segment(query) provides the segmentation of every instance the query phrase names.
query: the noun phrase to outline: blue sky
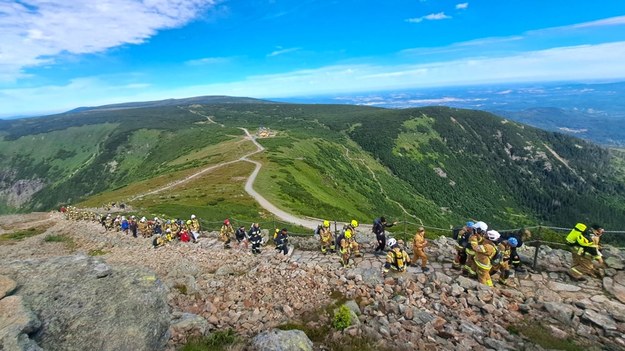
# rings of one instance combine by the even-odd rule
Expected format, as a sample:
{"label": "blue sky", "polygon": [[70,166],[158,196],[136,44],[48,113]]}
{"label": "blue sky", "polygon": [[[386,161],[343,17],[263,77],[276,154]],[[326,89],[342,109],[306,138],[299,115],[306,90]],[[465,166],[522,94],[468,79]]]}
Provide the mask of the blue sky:
{"label": "blue sky", "polygon": [[14,1],[0,0],[0,116],[56,112],[78,107],[120,102],[211,95],[227,95],[271,98],[349,93],[367,91],[480,84],[549,81],[622,80],[625,76],[625,1],[549,0],[482,0],[478,1],[408,0],[371,1],[367,0],[318,1],[310,0],[26,0]]}

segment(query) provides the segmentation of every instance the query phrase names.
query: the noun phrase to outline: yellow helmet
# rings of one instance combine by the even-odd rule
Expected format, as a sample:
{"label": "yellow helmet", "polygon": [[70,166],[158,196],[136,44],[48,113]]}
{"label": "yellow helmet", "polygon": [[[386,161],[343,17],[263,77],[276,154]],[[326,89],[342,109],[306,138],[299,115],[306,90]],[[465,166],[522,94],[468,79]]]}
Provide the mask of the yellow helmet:
{"label": "yellow helmet", "polygon": [[330,222],[328,220],[324,220],[323,225],[324,227],[328,227],[330,226]]}
{"label": "yellow helmet", "polygon": [[346,230],[344,236],[345,234],[345,238],[347,239],[350,239],[352,237],[352,233],[351,230]]}
{"label": "yellow helmet", "polygon": [[358,227],[358,222],[354,219],[352,220],[351,221],[351,226],[355,228]]}
{"label": "yellow helmet", "polygon": [[192,224],[192,221],[191,220],[187,220],[186,224],[188,225]]}

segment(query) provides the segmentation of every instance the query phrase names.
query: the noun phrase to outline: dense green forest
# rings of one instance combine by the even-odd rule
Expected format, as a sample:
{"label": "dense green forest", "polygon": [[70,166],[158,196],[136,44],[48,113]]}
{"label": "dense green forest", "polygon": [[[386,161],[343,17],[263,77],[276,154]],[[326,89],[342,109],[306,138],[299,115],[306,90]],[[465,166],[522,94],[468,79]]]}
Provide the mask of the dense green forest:
{"label": "dense green forest", "polygon": [[[257,190],[281,207],[299,214],[319,217],[372,218],[381,214],[447,227],[469,218],[485,220],[497,227],[543,224],[568,227],[577,221],[598,222],[609,228],[620,228],[625,218],[624,158],[622,154],[579,139],[530,127],[483,112],[440,107],[395,110],[345,105],[308,105],[244,102],[235,102],[187,105],[83,110],[59,115],[3,122],[0,132],[0,166],[9,171],[0,176],[0,185],[5,193],[11,183],[21,179],[44,179],[47,185],[17,211],[44,210],[161,175],[211,164],[216,161],[195,157],[183,162],[176,161],[211,146],[229,142],[242,136],[241,126],[254,130],[265,126],[277,132],[276,137],[260,140],[267,150],[257,158],[266,166],[259,176]],[[50,142],[43,149],[32,146],[51,139],[73,141],[68,143]],[[0,208],[10,212],[5,201]],[[208,115],[216,124],[206,123]]]}

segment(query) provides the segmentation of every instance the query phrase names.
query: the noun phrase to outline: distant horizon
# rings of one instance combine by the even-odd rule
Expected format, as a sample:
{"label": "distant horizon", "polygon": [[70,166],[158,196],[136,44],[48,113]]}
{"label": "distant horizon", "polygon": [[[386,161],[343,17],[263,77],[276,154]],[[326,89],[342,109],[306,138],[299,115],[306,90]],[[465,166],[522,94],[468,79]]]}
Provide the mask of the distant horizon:
{"label": "distant horizon", "polygon": [[561,81],[583,81],[625,79],[625,1],[614,1],[600,4],[579,0],[512,0],[501,2],[434,0],[397,0],[387,4],[369,0],[347,0],[336,2],[301,0],[166,0],[152,1],[130,0],[108,0],[104,2],[51,0],[8,1],[0,5],[0,116],[38,115],[66,111],[79,106],[96,106],[128,101],[143,101],[210,95],[247,96],[265,99],[442,87]]}
{"label": "distant horizon", "polygon": [[[19,115],[0,115],[0,120],[9,120],[25,118],[33,118],[68,113],[78,109],[86,109],[97,108],[105,106],[135,103],[157,102],[171,100],[180,100],[204,97],[221,96],[235,98],[247,98],[280,103],[326,104],[329,102],[321,102],[320,99],[333,99],[337,102],[331,104],[360,105],[366,105],[362,104],[346,102],[338,98],[346,96],[354,96],[370,94],[387,94],[393,92],[399,93],[404,92],[415,92],[477,88],[504,88],[525,87],[533,85],[555,86],[560,85],[597,85],[625,83],[625,78],[609,80],[594,80],[580,81],[576,80],[566,81],[547,81],[525,82],[514,82],[490,84],[457,85],[449,86],[438,86],[380,90],[358,91],[339,93],[332,93],[284,97],[271,97],[263,98],[251,96],[238,96],[219,94],[202,95],[179,97],[169,97],[161,99],[143,100],[132,100],[112,102],[99,105],[90,105],[76,106],[66,109]],[[311,102],[307,100],[317,100],[317,102]],[[424,104],[425,107],[430,104]]]}

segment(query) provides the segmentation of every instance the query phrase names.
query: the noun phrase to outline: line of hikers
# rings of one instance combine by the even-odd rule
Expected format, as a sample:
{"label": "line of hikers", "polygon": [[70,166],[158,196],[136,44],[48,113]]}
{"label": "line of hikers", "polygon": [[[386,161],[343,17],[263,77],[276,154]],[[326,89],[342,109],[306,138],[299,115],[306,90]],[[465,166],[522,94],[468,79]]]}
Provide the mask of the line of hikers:
{"label": "line of hikers", "polygon": [[[514,285],[509,280],[512,268],[518,272],[525,272],[517,251],[533,234],[527,229],[499,233],[495,230],[490,230],[484,221],[470,222],[452,230],[452,237],[455,241],[456,252],[452,265],[452,269],[461,270],[463,275],[475,278],[482,284],[493,286],[491,275],[498,275],[498,282],[503,285]],[[74,207],[66,207],[62,211],[68,219],[98,220],[107,231],[113,230],[137,237],[139,232],[143,237],[153,237],[153,247],[159,247],[175,240],[186,242],[196,242],[200,235],[201,228],[199,219],[193,214],[187,221],[179,219],[162,219],[155,217],[151,221],[144,217],[137,221],[136,216],[101,216],[91,211],[82,211]],[[405,243],[401,240],[386,237],[386,229],[398,223],[387,223],[385,216],[374,219],[372,230],[376,237],[377,245],[374,251],[374,255],[386,255],[383,272],[405,272],[410,265],[417,265],[418,261],[423,272],[429,272],[427,250],[428,243],[424,227],[419,227],[412,241],[413,255],[412,260],[407,252]],[[565,239],[572,249],[573,263],[568,272],[573,280],[585,280],[587,276],[602,277],[602,270],[594,263],[603,264],[602,255],[600,251],[600,238],[605,230],[599,225],[588,226],[578,222]],[[320,239],[320,251],[325,254],[338,252],[340,265],[348,268],[353,257],[362,257],[361,246],[356,240],[356,229],[360,225],[354,218],[335,234],[330,227],[330,221],[326,220],[315,229],[314,233]],[[243,224],[235,230],[230,220],[226,219],[220,229],[219,238],[224,244],[224,249],[230,249],[232,241],[236,240],[236,247],[247,251],[251,244],[251,253],[258,254],[267,241],[263,237],[259,223],[253,223],[248,230]],[[287,228],[274,229],[272,237],[276,250],[286,255],[288,251],[289,234]]]}

